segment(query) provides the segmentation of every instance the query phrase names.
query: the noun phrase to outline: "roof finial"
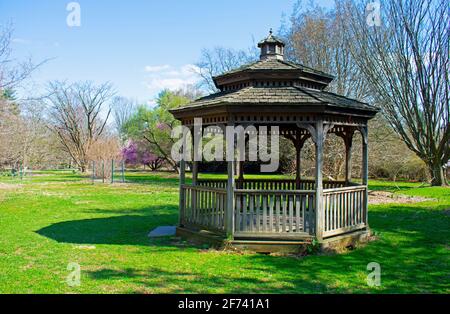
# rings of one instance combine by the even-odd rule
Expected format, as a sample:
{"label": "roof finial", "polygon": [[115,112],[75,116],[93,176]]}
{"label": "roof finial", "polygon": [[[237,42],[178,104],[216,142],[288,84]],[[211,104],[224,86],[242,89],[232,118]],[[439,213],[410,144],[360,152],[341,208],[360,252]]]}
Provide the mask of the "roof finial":
{"label": "roof finial", "polygon": [[271,36],[273,32],[272,29],[272,28],[270,28],[269,33]]}

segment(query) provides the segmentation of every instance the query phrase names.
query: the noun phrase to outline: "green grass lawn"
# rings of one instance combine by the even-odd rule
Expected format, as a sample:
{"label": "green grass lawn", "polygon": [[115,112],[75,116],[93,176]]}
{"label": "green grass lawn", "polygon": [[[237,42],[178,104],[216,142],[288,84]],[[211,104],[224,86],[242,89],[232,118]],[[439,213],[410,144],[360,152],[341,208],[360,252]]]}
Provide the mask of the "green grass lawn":
{"label": "green grass lawn", "polygon": [[[392,183],[381,181],[370,181],[371,189],[390,190],[396,193],[426,197],[434,200],[413,204],[395,204],[370,206],[369,220],[371,227],[379,236],[379,240],[342,255],[307,256],[302,258],[273,256],[257,254],[240,254],[211,250],[168,239],[150,241],[147,237],[149,231],[158,225],[175,225],[177,221],[178,195],[177,177],[169,173],[150,174],[128,173],[127,180],[135,182],[127,184],[92,184],[87,180],[69,172],[41,172],[22,181],[4,177],[0,179],[0,293],[334,293],[450,293],[450,189],[425,187],[412,183]],[[366,282],[367,266],[371,261],[381,264],[381,287],[369,287]],[[65,281],[70,272],[67,267],[72,261],[81,265],[81,286],[71,287]]]}

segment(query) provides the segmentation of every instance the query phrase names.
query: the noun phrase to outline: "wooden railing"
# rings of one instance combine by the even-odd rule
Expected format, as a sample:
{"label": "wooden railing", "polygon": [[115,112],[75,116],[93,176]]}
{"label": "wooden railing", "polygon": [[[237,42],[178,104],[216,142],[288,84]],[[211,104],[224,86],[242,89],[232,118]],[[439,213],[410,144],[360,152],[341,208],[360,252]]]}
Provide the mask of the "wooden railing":
{"label": "wooden railing", "polygon": [[198,179],[197,181],[197,185],[199,186],[215,188],[219,188],[226,189],[227,185],[227,179]]}
{"label": "wooden railing", "polygon": [[[235,183],[237,189],[265,190],[315,190],[315,180],[301,180],[298,187],[295,179],[246,179],[242,180],[236,179]],[[227,184],[227,179],[200,179],[196,181],[198,185],[201,186],[216,188],[226,188]],[[325,189],[345,187],[346,185],[345,181],[323,181],[323,188]]]}
{"label": "wooden railing", "polygon": [[323,237],[335,236],[336,235],[352,231],[366,227],[366,213],[367,209],[365,199],[367,186],[352,186],[348,187],[331,189],[325,189],[323,194],[324,222],[324,229]]}
{"label": "wooden railing", "polygon": [[[314,188],[314,181],[308,180],[302,181],[302,186],[311,189],[295,189],[295,180],[247,180],[243,181],[244,188],[235,188],[234,193],[234,231],[236,236],[242,235],[269,236],[302,236],[309,235],[314,236],[316,231],[316,192]],[[182,195],[180,207],[180,225],[224,233],[226,229],[226,216],[227,201],[226,180],[198,180],[198,186],[182,185]],[[323,238],[330,237],[361,229],[367,227],[367,213],[366,186],[346,186],[343,181],[333,182],[324,182],[323,199]],[[333,188],[328,188],[331,186],[340,186]]]}
{"label": "wooden railing", "polygon": [[314,192],[310,191],[299,191],[253,190],[242,189],[240,190],[235,190],[235,235],[250,233],[255,235],[268,234],[281,234],[293,236],[306,233],[310,234],[314,234],[314,223],[315,219],[314,210]]}
{"label": "wooden railing", "polygon": [[218,232],[224,232],[225,230],[226,193],[226,189],[214,188],[199,186],[183,185],[182,187],[184,204],[181,204],[181,209],[180,213],[181,217],[180,221],[182,225],[190,226],[196,228],[202,228]]}

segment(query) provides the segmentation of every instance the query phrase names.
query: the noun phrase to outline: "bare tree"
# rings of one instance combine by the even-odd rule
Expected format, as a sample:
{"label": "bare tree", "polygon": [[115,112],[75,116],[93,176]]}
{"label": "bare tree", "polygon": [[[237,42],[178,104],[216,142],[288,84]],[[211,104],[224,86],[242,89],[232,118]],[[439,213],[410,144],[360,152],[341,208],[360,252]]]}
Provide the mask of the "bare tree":
{"label": "bare tree", "polygon": [[11,46],[13,29],[11,24],[0,25],[0,165],[4,165],[16,167],[19,163],[26,166],[37,155],[35,154],[40,148],[38,143],[43,144],[40,140],[45,138],[40,112],[32,109],[33,107],[21,100],[16,99],[14,93],[14,89],[22,85],[25,79],[29,78],[32,72],[44,62],[37,64],[33,64],[30,59],[21,62],[13,58]]}
{"label": "bare tree", "polygon": [[445,184],[443,166],[450,159],[449,98],[449,46],[449,6],[447,0],[404,0],[400,1],[385,1],[381,3],[381,17],[383,23],[379,26],[369,26],[366,20],[364,2],[355,5],[349,2],[347,6],[350,28],[348,43],[354,58],[369,84],[376,103],[380,105],[386,118],[407,146],[411,150],[427,165],[432,179],[431,184],[435,186]]}
{"label": "bare tree", "polygon": [[114,126],[115,124],[116,131],[123,143],[124,139],[125,141],[125,136],[123,128],[126,123],[131,117],[135,112],[137,106],[135,101],[131,99],[125,97],[117,96],[112,99],[111,107],[114,120]]}
{"label": "bare tree", "polygon": [[327,89],[332,92],[361,100],[366,100],[369,95],[369,90],[366,82],[360,79],[361,75],[360,71],[349,50],[346,33],[347,29],[346,24],[349,17],[344,5],[345,0],[336,0],[334,9],[325,9],[311,2],[307,5],[304,5],[304,1],[299,0],[294,6],[294,9],[287,25],[282,26],[281,34],[286,40],[286,58],[292,61],[332,74],[335,78]]}
{"label": "bare tree", "polygon": [[15,60],[12,56],[11,44],[12,40],[13,28],[11,24],[0,25],[0,95],[2,95],[5,91],[13,89],[31,75],[33,71],[43,64],[48,61],[48,59],[36,64],[30,59],[23,61]]}
{"label": "bare tree", "polygon": [[100,139],[104,132],[111,110],[107,105],[109,100],[113,97],[114,93],[111,85],[107,83],[97,86],[90,82],[81,82],[69,85],[61,82],[52,82],[49,86],[49,95],[47,99],[50,110],[50,121],[49,126],[57,135],[65,151],[70,155],[74,162],[82,172],[85,172],[88,161],[88,153],[93,144]]}
{"label": "bare tree", "polygon": [[237,50],[221,47],[216,47],[212,49],[203,49],[199,62],[196,64],[200,69],[199,73],[202,78],[199,87],[204,89],[212,93],[217,92],[217,89],[213,82],[212,77],[234,69],[245,64],[257,61],[259,56],[259,53],[255,47],[247,50],[249,51],[241,50]]}

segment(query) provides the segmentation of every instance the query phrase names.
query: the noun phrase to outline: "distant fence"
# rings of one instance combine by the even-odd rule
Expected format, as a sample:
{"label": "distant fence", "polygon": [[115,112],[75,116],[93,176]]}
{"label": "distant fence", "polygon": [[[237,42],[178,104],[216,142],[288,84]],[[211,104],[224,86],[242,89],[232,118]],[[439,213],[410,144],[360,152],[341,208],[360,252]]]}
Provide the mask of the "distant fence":
{"label": "distant fence", "polygon": [[125,162],[122,160],[101,160],[99,161],[91,161],[90,164],[91,176],[91,180],[93,183],[101,181],[103,183],[113,183],[118,182],[125,183]]}
{"label": "distant fence", "polygon": [[23,164],[17,164],[17,165],[11,168],[5,169],[0,169],[0,176],[6,176],[21,179],[21,181],[25,177],[31,177],[32,175],[32,169],[26,166],[23,166]]}

